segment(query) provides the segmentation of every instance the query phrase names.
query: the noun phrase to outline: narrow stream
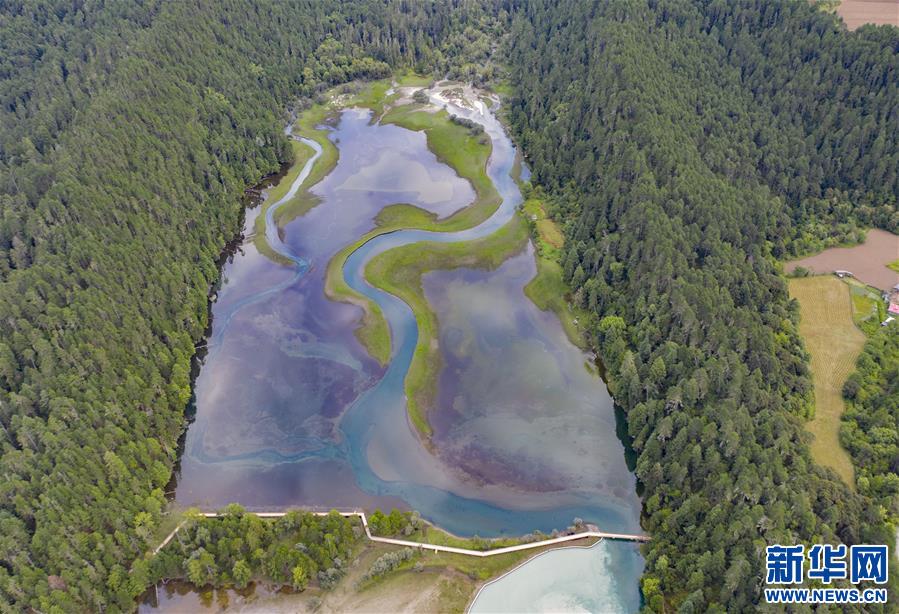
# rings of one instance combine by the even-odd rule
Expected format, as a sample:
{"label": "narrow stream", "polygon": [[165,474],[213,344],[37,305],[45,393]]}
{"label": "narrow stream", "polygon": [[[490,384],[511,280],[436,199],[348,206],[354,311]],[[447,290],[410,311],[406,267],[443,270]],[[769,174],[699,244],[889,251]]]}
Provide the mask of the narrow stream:
{"label": "narrow stream", "polygon": [[[304,273],[309,267],[309,261],[295,254],[283,241],[278,231],[278,227],[274,217],[277,210],[293,199],[302,185],[308,177],[314,165],[321,156],[323,151],[321,145],[314,140],[303,137],[298,137],[299,140],[314,150],[313,156],[308,159],[284,196],[266,209],[265,226],[266,238],[269,246],[279,254],[287,258],[295,263],[300,274]],[[287,127],[286,134],[291,135],[291,127]]]}

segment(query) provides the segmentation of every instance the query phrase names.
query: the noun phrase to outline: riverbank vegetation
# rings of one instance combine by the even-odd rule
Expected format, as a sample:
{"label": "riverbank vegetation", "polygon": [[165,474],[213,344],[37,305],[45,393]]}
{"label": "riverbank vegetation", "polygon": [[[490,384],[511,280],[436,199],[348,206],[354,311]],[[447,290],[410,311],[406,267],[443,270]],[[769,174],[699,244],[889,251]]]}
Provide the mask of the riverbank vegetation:
{"label": "riverbank vegetation", "polygon": [[[595,312],[589,333],[602,349],[615,399],[625,409],[644,497],[646,607],[651,610],[746,611],[758,602],[765,543],[892,543],[882,511],[894,509],[895,327],[878,331],[843,390],[850,404],[844,441],[860,468],[857,494],[812,461],[803,429],[812,391],[792,305],[775,261],[852,237],[859,226],[899,230],[896,29],[864,27],[848,35],[836,19],[803,2],[674,0],[626,3],[579,0],[476,3],[324,0],[302,3],[186,0],[181,2],[4,3],[0,29],[0,425],[0,609],[15,611],[110,611],[131,609],[144,581],[139,560],[160,523],[191,387],[190,360],[208,324],[208,295],[222,248],[239,230],[242,191],[292,158],[282,110],[349,80],[383,77],[394,68],[481,81],[499,72],[489,58],[511,12],[509,120],[564,233],[561,273],[579,307]],[[399,205],[384,217],[425,219],[423,212]],[[381,270],[385,282],[415,282],[417,262],[396,281]],[[199,556],[193,570],[210,571],[209,557]]]}
{"label": "riverbank vegetation", "polygon": [[[381,120],[385,124],[394,124],[413,131],[423,131],[427,138],[428,147],[440,162],[447,164],[461,177],[471,183],[476,195],[474,202],[441,221],[433,220],[422,229],[430,230],[455,231],[475,226],[489,218],[499,205],[501,199],[486,171],[486,166],[491,154],[492,146],[489,137],[481,132],[473,133],[467,126],[454,122],[445,110],[431,112],[423,110],[417,105],[403,105],[389,110]],[[394,214],[400,211],[407,215],[413,216],[416,212],[408,209],[393,209]],[[415,218],[407,220],[415,225]]]}
{"label": "riverbank vegetation", "polygon": [[[336,610],[384,609],[389,604],[404,602],[419,594],[423,583],[430,586],[435,577],[442,580],[427,591],[442,611],[462,611],[480,584],[497,576],[530,557],[550,549],[546,547],[485,558],[431,551],[424,548],[385,545],[366,540],[360,518],[342,516],[336,512],[321,516],[296,509],[279,518],[261,518],[232,503],[213,518],[189,510],[183,514],[180,529],[161,551],[136,561],[131,579],[148,583],[184,581],[205,592],[212,588],[241,590],[253,583],[268,586],[266,600],[255,605],[279,610],[285,607]],[[455,537],[420,519],[415,513],[393,510],[386,514],[376,510],[367,518],[372,534],[478,550],[487,550],[545,538],[541,533],[518,538],[485,539]],[[597,541],[593,537],[572,543],[588,545]]]}
{"label": "riverbank vegetation", "polygon": [[[539,548],[526,552],[518,552],[486,557],[476,557],[432,551],[421,549],[383,575],[365,575],[372,571],[378,559],[395,550],[374,544],[358,557],[359,570],[351,569],[346,579],[334,590],[322,597],[322,608],[337,611],[391,611],[464,612],[478,588],[485,582],[497,577],[529,559],[552,548]],[[571,542],[575,545],[588,546],[596,542],[595,538]]]}
{"label": "riverbank vegetation", "polygon": [[[301,109],[293,127],[293,133],[316,141],[322,148],[322,155],[293,199],[279,208],[274,217],[276,224],[281,228],[316,205],[318,198],[307,190],[329,174],[337,164],[339,151],[321,125],[335,118],[340,109],[353,106],[371,109],[372,121],[399,125],[408,129],[427,133],[429,147],[441,161],[451,166],[461,176],[471,182],[478,196],[472,204],[459,212],[452,222],[447,220],[447,231],[471,227],[488,217],[499,203],[499,198],[484,171],[490,153],[488,137],[465,139],[460,131],[451,129],[452,122],[468,129],[470,136],[478,137],[483,131],[479,125],[454,116],[447,119],[446,111],[435,113],[420,111],[418,105],[390,106],[399,95],[388,93],[394,82],[399,86],[425,87],[436,82],[433,77],[420,75],[407,69],[387,76],[391,71],[383,64],[370,65],[368,72],[363,72],[350,56],[338,55],[338,64],[328,67],[328,74],[338,71],[341,75],[376,79],[368,82],[357,81],[340,85],[317,95],[316,102],[300,101],[309,108]],[[359,295],[347,295],[345,288],[335,290],[335,299],[365,306],[366,312],[358,336],[374,357],[383,363],[389,354],[389,335],[386,355],[384,349],[383,323],[377,307]],[[256,219],[256,245],[274,260],[284,260],[265,245],[264,214]],[[343,50],[331,39],[321,45],[329,53],[339,53]],[[414,218],[406,220],[408,224],[430,224],[432,220],[423,220],[413,212],[409,212]],[[483,83],[497,73],[491,68],[476,81]],[[270,197],[268,203],[276,202],[278,198]],[[299,159],[295,164],[302,169]]]}
{"label": "riverbank vegetation", "polygon": [[[372,562],[363,576],[355,585],[353,602],[356,610],[367,611],[372,609],[457,612],[464,612],[480,586],[528,560],[553,548],[549,546],[528,550],[482,557],[432,551],[425,548],[394,550],[380,556]],[[513,539],[486,540],[454,537],[425,523],[421,526],[426,530],[429,543],[437,543],[472,549],[485,549],[521,543]],[[568,546],[588,547],[596,543],[598,538],[585,538],[568,542]],[[406,604],[402,607],[384,607],[388,604]],[[482,548],[472,547],[482,543]],[[434,583],[435,576],[441,580]],[[372,608],[370,604],[382,606]]]}
{"label": "riverbank vegetation", "polygon": [[806,4],[752,0],[736,3],[671,1],[623,3],[530,1],[526,15],[515,16],[509,40],[512,89],[507,115],[533,171],[532,181],[544,188],[565,234],[561,273],[580,304],[598,316],[589,332],[601,350],[614,398],[625,410],[643,494],[643,525],[653,536],[645,550],[644,598],[650,611],[750,611],[760,600],[765,543],[892,543],[894,536],[876,506],[811,459],[803,421],[809,414],[812,387],[797,325],[797,313],[774,261],[816,242],[843,241],[842,222],[895,230],[899,151],[892,110],[898,108],[897,89],[888,85],[896,71],[896,30],[863,28],[848,36],[836,19]]}
{"label": "riverbank vegetation", "polygon": [[[293,134],[314,140],[322,149],[322,154],[310,170],[309,174],[293,198],[278,209],[273,217],[275,223],[280,229],[297,217],[302,215],[318,204],[317,197],[307,190],[320,181],[335,167],[339,156],[337,148],[327,136],[327,131],[318,127],[328,118],[331,111],[328,105],[320,103],[313,105],[300,113],[293,125]],[[263,205],[262,211],[257,217],[254,224],[255,237],[254,242],[259,250],[277,261],[284,260],[281,256],[275,253],[267,244],[265,229],[265,210],[280,198],[270,193]],[[290,141],[303,146],[303,151],[309,153],[295,159],[292,163],[293,176],[294,180],[305,163],[314,153],[310,147],[299,141],[294,140]],[[281,195],[287,192],[292,182],[286,178],[278,185],[282,187]]]}
{"label": "riverbank vegetation", "polygon": [[[468,538],[455,536],[441,529],[422,519],[417,512],[403,511],[393,509],[388,515],[377,509],[368,518],[369,529],[373,535],[398,538],[410,541],[482,551],[512,546],[548,538],[539,532],[522,537],[485,539],[477,536]],[[573,531],[584,527],[568,527]]]}
{"label": "riverbank vegetation", "polygon": [[413,426],[420,435],[427,437],[432,433],[426,411],[431,407],[436,393],[437,379],[442,361],[439,349],[438,325],[436,317],[424,294],[421,281],[424,274],[431,271],[463,267],[493,269],[523,248],[528,238],[527,227],[521,216],[514,216],[512,220],[494,234],[478,240],[454,243],[425,242],[402,246],[377,255],[365,266],[365,277],[372,285],[400,298],[412,308],[418,328],[418,336],[414,354],[405,381],[408,415]]}
{"label": "riverbank vegetation", "polygon": [[[393,78],[387,78],[368,82],[355,82],[338,86],[318,95],[319,102],[312,102],[305,98],[298,104],[307,108],[300,110],[292,126],[292,135],[313,140],[321,147],[322,153],[293,197],[278,208],[272,219],[280,230],[293,220],[303,215],[319,203],[318,197],[310,192],[310,188],[319,182],[333,170],[339,159],[339,150],[329,137],[329,131],[323,126],[335,119],[341,107],[347,105],[369,108],[379,117],[382,112],[386,93]],[[289,171],[276,187],[269,192],[254,223],[254,243],[259,251],[274,261],[290,265],[290,261],[274,251],[268,244],[265,229],[266,220],[265,213],[267,209],[285,195],[309,158],[314,154],[312,148],[295,139],[291,139],[294,157]]]}
{"label": "riverbank vegetation", "polygon": [[[558,536],[558,530],[551,535],[545,535],[539,531],[519,537],[503,537],[486,539],[477,536],[469,537],[460,537],[449,533],[420,518],[416,512],[393,510],[388,515],[376,509],[367,519],[372,534],[431,544],[484,551],[527,543]],[[465,574],[468,596],[472,595],[475,584],[491,579],[532,556],[550,550],[552,545],[528,550],[482,557],[444,552],[434,552],[424,548],[415,550],[413,557],[404,560],[392,569],[398,571],[422,571],[444,568]],[[573,525],[567,528],[567,534],[583,531],[585,526],[580,519],[575,519]],[[577,545],[590,545],[596,542],[597,538],[585,538],[567,543]],[[362,587],[369,588],[370,582]]]}
{"label": "riverbank vegetation", "polygon": [[[292,184],[298,177],[307,162],[311,159],[315,152],[311,147],[300,141],[291,139],[290,144],[292,152],[291,161],[286,173],[279,177],[277,182],[265,190],[265,197],[260,206],[260,210],[254,220],[253,237],[254,244],[259,252],[274,261],[288,266],[292,264],[290,260],[275,251],[268,243],[265,231],[266,210],[287,194]],[[276,215],[281,212],[283,208],[292,205],[301,197],[298,193],[291,200],[276,211]]]}
{"label": "riverbank vegetation", "polygon": [[564,236],[555,221],[547,216],[542,190],[527,186],[523,187],[526,193],[522,209],[531,229],[531,234],[534,240],[537,274],[524,288],[525,295],[542,311],[552,311],[558,317],[569,340],[582,349],[586,349],[586,341],[583,330],[591,312],[576,307],[570,299],[570,291],[563,278],[560,260],[561,250],[564,244]]}

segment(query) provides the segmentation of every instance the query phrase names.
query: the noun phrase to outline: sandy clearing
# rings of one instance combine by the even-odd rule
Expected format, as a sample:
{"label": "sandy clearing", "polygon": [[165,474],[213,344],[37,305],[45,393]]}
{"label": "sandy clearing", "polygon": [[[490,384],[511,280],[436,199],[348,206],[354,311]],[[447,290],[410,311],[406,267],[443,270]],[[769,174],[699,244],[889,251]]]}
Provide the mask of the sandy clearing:
{"label": "sandy clearing", "polygon": [[864,24],[891,25],[899,26],[899,0],[842,0],[837,8],[837,12],[845,22],[849,30],[854,30]]}
{"label": "sandy clearing", "polygon": [[785,270],[788,274],[801,265],[815,274],[830,274],[836,270],[846,270],[852,272],[854,276],[862,282],[882,290],[888,290],[899,282],[899,273],[887,268],[888,264],[899,259],[899,236],[880,229],[873,229],[868,232],[865,243],[851,247],[836,247],[827,249],[816,255],[785,263]]}

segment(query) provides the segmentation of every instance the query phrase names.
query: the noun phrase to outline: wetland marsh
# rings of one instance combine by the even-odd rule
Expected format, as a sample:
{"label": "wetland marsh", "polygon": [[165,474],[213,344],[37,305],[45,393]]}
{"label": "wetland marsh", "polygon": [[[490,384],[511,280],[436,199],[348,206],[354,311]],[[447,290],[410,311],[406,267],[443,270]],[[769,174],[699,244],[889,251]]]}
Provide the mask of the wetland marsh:
{"label": "wetland marsh", "polygon": [[[316,204],[280,227],[276,203],[266,210],[266,245],[282,258],[271,258],[252,231],[259,225],[249,212],[242,246],[224,266],[222,284],[214,306],[209,351],[195,384],[195,417],[187,432],[176,495],[178,505],[214,508],[235,501],[250,509],[396,507],[418,510],[424,518],[456,534],[487,537],[564,529],[576,516],[610,531],[639,531],[639,498],[615,427],[614,404],[586,353],[571,343],[554,313],[538,309],[523,292],[537,271],[532,245],[517,210],[523,198],[511,174],[517,153],[496,115],[480,98],[432,90],[431,105],[397,110],[394,115],[432,113],[429,127],[440,126],[439,145],[432,132],[376,121],[368,108],[335,108],[326,134],[340,154],[332,171],[315,185],[302,185],[316,161],[308,156],[288,196],[307,189]],[[418,260],[417,287],[407,288],[420,304],[398,291],[396,296],[372,285],[366,275],[378,260],[388,259],[392,271]],[[473,173],[444,163],[448,138],[473,151],[483,150],[484,172],[497,196],[484,201],[486,187],[462,178]],[[389,360],[373,358],[357,333],[364,321],[362,305],[374,305],[389,328]],[[642,563],[636,548],[629,546],[620,563],[604,571],[634,599]],[[407,392],[416,372],[433,391],[417,418],[408,411]],[[459,132],[440,109],[483,125],[483,134]],[[324,286],[340,272],[345,303],[328,300]],[[398,203],[408,206],[387,233],[379,215]],[[390,261],[405,250],[417,257]],[[424,310],[432,326],[422,327]],[[318,153],[322,146],[304,138]],[[405,216],[411,227],[395,224]],[[342,272],[327,264],[341,261]]]}

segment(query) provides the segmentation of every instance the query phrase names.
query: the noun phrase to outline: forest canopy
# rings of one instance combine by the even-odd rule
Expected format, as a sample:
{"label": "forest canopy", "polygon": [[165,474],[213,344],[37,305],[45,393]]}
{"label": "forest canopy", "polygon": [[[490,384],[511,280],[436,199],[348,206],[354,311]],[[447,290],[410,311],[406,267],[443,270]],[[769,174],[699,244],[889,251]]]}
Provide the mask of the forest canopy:
{"label": "forest canopy", "polygon": [[401,66],[481,80],[500,3],[449,0],[425,3],[327,0],[187,2],[113,0],[91,3],[56,0],[15,0],[0,7],[0,432],[0,610],[70,611],[131,610],[146,578],[130,573],[132,562],[144,553],[159,523],[190,393],[190,360],[207,324],[207,295],[218,274],[216,262],[225,244],[239,231],[244,189],[289,160],[292,151],[283,133],[291,105],[336,83],[385,76]]}
{"label": "forest canopy", "polygon": [[[383,77],[400,68],[483,83],[500,72],[494,57],[504,37],[511,86],[505,114],[557,221],[565,228],[562,267],[575,303],[592,314],[589,333],[607,366],[612,394],[625,411],[644,501],[644,527],[651,535],[642,587],[649,611],[748,611],[758,604],[765,543],[892,542],[884,511],[897,505],[895,334],[873,339],[845,391],[850,407],[842,438],[858,463],[865,463],[857,493],[810,460],[803,422],[813,409],[807,359],[796,329],[798,313],[779,274],[779,259],[855,238],[864,226],[899,231],[899,30],[865,26],[850,34],[836,18],[801,0],[339,0],[109,1],[11,0],[0,11],[0,611],[129,611],[148,581],[168,575],[215,583],[239,583],[259,571],[296,585],[337,575],[356,532],[346,519],[300,515],[266,524],[234,508],[214,523],[195,518],[176,543],[148,565],[142,559],[159,528],[191,386],[190,361],[208,323],[208,295],[223,246],[239,231],[244,189],[289,161],[292,152],[282,130],[297,103],[345,81]],[[283,547],[288,540],[307,543],[306,552]],[[392,533],[396,519],[385,515],[382,530]]]}
{"label": "forest canopy", "polygon": [[[873,225],[899,232],[898,193],[899,29],[867,26],[848,34],[838,19],[805,2],[648,0],[520,2],[509,38],[513,93],[508,116],[532,167],[534,181],[548,190],[552,210],[566,231],[562,266],[576,305],[596,314],[590,331],[606,365],[614,398],[625,409],[643,492],[645,528],[652,534],[642,586],[649,611],[749,611],[760,602],[765,544],[893,542],[882,512],[866,495],[853,493],[835,474],[811,463],[803,422],[814,408],[806,355],[796,329],[798,313],[779,273],[778,259],[856,237],[855,228]],[[855,406],[882,398],[860,383]],[[865,377],[873,391],[882,370],[871,365]],[[896,424],[881,410],[876,423]],[[892,487],[878,480],[870,488]]]}
{"label": "forest canopy", "polygon": [[322,516],[294,510],[276,519],[263,519],[244,510],[241,506],[232,503],[212,519],[191,513],[170,543],[149,561],[141,560],[136,563],[134,573],[146,585],[164,579],[185,579],[197,586],[226,585],[244,589],[253,578],[264,577],[277,584],[289,586],[295,590],[304,590],[312,579],[324,588],[330,588],[344,575],[353,554],[353,547],[364,533],[360,519],[341,516],[337,511]]}

